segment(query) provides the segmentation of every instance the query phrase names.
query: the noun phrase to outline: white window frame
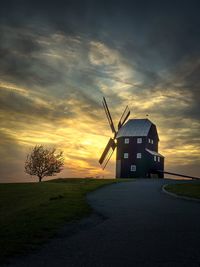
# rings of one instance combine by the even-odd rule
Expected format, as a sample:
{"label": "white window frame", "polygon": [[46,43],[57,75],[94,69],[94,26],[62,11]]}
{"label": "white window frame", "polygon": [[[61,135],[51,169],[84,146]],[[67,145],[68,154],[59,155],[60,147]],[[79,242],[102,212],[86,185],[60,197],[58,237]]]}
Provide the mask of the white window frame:
{"label": "white window frame", "polygon": [[128,153],[124,153],[124,159],[128,159],[129,155]]}
{"label": "white window frame", "polygon": [[129,144],[129,138],[125,138],[124,141],[125,144]]}
{"label": "white window frame", "polygon": [[137,144],[141,144],[142,142],[142,138],[137,138]]}
{"label": "white window frame", "polygon": [[157,161],[160,162],[160,157],[158,155]]}
{"label": "white window frame", "polygon": [[151,139],[149,137],[148,139],[148,143],[151,143]]}
{"label": "white window frame", "polygon": [[131,165],[130,171],[132,172],[136,172],[136,165]]}
{"label": "white window frame", "polygon": [[142,153],[137,153],[137,159],[141,159],[142,157]]}
{"label": "white window frame", "polygon": [[157,158],[155,154],[154,157],[154,161],[156,162],[157,161],[156,158]]}
{"label": "white window frame", "polygon": [[155,143],[154,142],[152,138],[151,140],[151,144]]}

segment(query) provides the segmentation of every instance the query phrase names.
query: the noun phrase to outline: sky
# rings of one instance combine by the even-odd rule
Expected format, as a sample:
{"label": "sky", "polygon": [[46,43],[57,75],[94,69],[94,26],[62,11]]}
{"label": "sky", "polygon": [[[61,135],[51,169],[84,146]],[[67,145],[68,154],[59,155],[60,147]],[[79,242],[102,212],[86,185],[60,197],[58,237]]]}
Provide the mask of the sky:
{"label": "sky", "polygon": [[39,144],[65,151],[65,169],[56,177],[115,177],[115,154],[106,169],[102,172],[98,160],[111,134],[102,105],[102,96],[106,97],[115,125],[127,104],[132,112],[130,118],[145,118],[147,113],[149,119],[156,124],[160,139],[159,152],[165,156],[165,170],[200,176],[200,89],[199,81],[200,73],[200,32],[199,1],[190,0],[146,1],[89,0],[67,1],[8,0],[1,1],[0,14],[0,176],[0,182],[14,182],[31,181],[35,180],[24,173],[24,162],[27,155],[35,145]]}

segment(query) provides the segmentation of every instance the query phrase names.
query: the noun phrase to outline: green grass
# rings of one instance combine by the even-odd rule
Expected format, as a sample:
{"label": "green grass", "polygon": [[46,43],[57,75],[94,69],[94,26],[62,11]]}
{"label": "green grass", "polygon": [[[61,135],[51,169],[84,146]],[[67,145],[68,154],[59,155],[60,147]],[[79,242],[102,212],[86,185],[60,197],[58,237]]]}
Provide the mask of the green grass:
{"label": "green grass", "polygon": [[198,181],[197,183],[193,183],[175,184],[171,184],[166,186],[165,189],[170,192],[174,193],[178,195],[190,197],[200,199],[200,184]]}
{"label": "green grass", "polygon": [[85,198],[86,194],[102,186],[115,182],[117,180],[73,179],[58,179],[50,181],[39,183],[7,184],[0,184],[0,261],[4,260],[15,254],[25,253],[29,250],[33,249],[43,242],[54,235],[58,229],[68,222],[74,221],[86,216],[91,212],[91,208],[87,203]]}

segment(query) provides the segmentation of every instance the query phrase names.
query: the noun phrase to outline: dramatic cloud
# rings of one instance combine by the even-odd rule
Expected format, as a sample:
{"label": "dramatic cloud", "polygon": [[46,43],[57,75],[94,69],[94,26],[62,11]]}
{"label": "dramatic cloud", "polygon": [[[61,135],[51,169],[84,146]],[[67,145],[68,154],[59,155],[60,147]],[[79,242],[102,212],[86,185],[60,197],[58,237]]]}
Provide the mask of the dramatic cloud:
{"label": "dramatic cloud", "polygon": [[115,124],[128,103],[133,118],[143,118],[148,114],[150,119],[157,125],[160,136],[160,152],[166,156],[166,169],[198,176],[200,171],[200,122],[199,107],[200,103],[199,82],[200,62],[199,5],[198,1],[176,1],[170,2],[148,1],[70,1],[19,1],[2,3],[0,14],[0,55],[1,59],[0,70],[0,166],[2,175],[0,181],[23,181],[28,179],[24,173],[23,166],[27,152],[36,144],[42,144],[64,150],[65,156],[65,168],[61,177],[76,177],[97,176],[114,177],[115,154],[105,171],[100,170],[98,160],[111,134],[101,103],[102,96],[106,96]]}

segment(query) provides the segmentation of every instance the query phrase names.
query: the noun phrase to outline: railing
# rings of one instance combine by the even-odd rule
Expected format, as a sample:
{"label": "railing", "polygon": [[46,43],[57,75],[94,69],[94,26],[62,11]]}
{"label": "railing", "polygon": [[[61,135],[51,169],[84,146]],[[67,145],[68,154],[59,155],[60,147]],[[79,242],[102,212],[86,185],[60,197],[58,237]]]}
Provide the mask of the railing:
{"label": "railing", "polygon": [[177,176],[186,178],[190,178],[195,180],[199,180],[200,178],[200,177],[196,177],[182,174],[175,173],[171,172],[158,170],[157,172],[161,173],[166,174]]}

